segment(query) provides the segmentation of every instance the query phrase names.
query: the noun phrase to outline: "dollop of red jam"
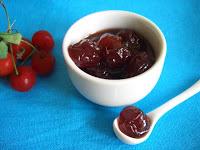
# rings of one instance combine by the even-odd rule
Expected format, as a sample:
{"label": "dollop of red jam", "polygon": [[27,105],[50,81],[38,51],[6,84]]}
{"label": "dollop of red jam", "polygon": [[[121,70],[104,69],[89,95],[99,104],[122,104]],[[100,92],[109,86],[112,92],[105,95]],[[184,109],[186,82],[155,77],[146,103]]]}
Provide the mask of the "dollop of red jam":
{"label": "dollop of red jam", "polygon": [[135,107],[131,106],[127,106],[129,107],[124,108],[120,114],[119,118],[118,119],[118,124],[120,131],[127,135],[128,136],[135,138],[140,138],[147,134],[150,128],[151,124],[150,118],[143,112],[139,109]]}
{"label": "dollop of red jam", "polygon": [[92,34],[86,38],[75,44],[69,46],[68,50],[70,56],[77,66],[85,72],[96,77],[107,79],[122,79],[132,77],[142,73],[149,69],[153,65],[155,61],[155,57],[154,52],[149,42],[140,35],[133,30],[129,29],[108,29]]}

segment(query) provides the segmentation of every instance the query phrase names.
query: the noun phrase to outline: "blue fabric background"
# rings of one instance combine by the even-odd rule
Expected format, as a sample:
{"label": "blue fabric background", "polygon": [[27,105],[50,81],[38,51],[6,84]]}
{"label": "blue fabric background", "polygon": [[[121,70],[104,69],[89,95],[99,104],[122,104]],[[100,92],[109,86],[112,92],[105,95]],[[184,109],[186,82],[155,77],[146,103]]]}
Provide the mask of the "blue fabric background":
{"label": "blue fabric background", "polygon": [[[175,96],[194,83],[200,76],[200,0],[153,0],[149,1],[145,0],[95,0],[91,1],[81,0],[34,0],[30,1],[26,0],[5,0],[12,21],[16,19],[15,28],[22,33],[25,37],[30,38],[35,31],[42,29],[46,29],[52,33],[56,44],[54,51],[57,61],[55,72],[49,78],[39,78],[35,87],[29,93],[20,93],[15,91],[10,88],[7,80],[0,79],[0,149],[22,150],[26,149],[30,150],[63,149],[72,149],[76,150],[83,149],[99,149],[103,150],[114,149],[127,149],[136,150],[157,149],[161,150],[168,149],[185,149],[189,150],[194,149],[200,149],[200,107],[200,94],[193,97],[170,112],[161,119],[158,123],[149,139],[144,143],[134,146],[129,146],[122,143],[115,137],[112,128],[112,121],[118,115],[122,108],[107,108],[95,105],[84,98],[75,90],[68,77],[62,54],[61,44],[65,33],[72,24],[78,19],[90,13],[103,10],[114,9],[126,10],[138,13],[145,16],[155,22],[162,30],[167,40],[168,48],[165,65],[160,80],[154,89],[146,98],[135,104],[146,112],[148,112]],[[1,8],[0,10],[0,31],[6,30],[6,18]]]}

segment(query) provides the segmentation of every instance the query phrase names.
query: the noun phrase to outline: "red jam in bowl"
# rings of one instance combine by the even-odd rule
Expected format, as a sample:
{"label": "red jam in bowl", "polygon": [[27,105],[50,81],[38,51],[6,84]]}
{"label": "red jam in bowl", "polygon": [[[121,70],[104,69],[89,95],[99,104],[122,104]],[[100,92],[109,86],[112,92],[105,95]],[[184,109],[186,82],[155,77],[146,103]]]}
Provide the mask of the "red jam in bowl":
{"label": "red jam in bowl", "polygon": [[129,107],[124,108],[120,114],[119,118],[118,119],[118,124],[120,131],[127,135],[128,136],[135,138],[140,138],[147,134],[149,130],[151,125],[150,118],[144,113],[139,109],[135,107],[131,106],[127,106]]}
{"label": "red jam in bowl", "polygon": [[74,44],[69,46],[68,50],[70,56],[74,62],[80,69],[89,74],[96,77],[107,79],[120,79],[129,78],[141,74],[147,70],[153,65],[155,61],[155,56],[151,44],[140,35],[133,30],[129,29],[108,29],[92,34],[86,38]]}

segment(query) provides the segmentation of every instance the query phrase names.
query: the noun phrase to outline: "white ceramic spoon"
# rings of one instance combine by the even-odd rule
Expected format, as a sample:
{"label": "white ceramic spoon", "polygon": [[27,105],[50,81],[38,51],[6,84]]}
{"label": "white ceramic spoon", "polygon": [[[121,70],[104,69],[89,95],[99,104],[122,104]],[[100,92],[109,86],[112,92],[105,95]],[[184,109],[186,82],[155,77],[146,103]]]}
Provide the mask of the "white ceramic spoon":
{"label": "white ceramic spoon", "polygon": [[200,81],[199,79],[196,83],[186,90],[177,96],[173,98],[167,102],[156,109],[147,114],[151,120],[151,126],[149,131],[144,137],[140,138],[133,138],[128,136],[121,132],[118,126],[118,118],[116,118],[113,122],[113,129],[117,137],[123,142],[127,144],[132,144],[132,145],[141,143],[145,141],[150,135],[154,127],[157,122],[165,113],[169,111],[175,107],[179,104],[185,101],[189,98],[196,94],[200,91]]}

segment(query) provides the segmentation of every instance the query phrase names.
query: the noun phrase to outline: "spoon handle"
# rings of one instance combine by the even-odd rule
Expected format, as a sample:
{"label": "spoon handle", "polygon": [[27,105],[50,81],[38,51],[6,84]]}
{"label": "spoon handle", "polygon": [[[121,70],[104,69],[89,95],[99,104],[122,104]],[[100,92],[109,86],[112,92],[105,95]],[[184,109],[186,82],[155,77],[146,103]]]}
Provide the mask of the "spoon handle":
{"label": "spoon handle", "polygon": [[165,113],[169,111],[175,107],[179,104],[185,101],[189,98],[198,93],[199,91],[200,93],[200,80],[199,80],[189,88],[187,89],[183,92],[177,96],[168,101],[159,107],[148,114],[149,115],[157,121],[160,117],[162,117]]}

